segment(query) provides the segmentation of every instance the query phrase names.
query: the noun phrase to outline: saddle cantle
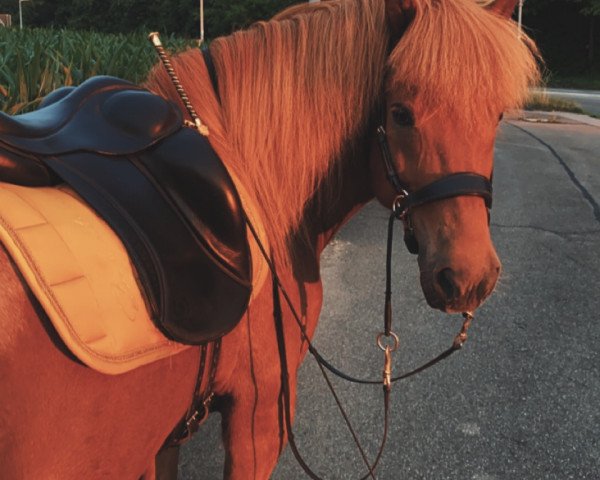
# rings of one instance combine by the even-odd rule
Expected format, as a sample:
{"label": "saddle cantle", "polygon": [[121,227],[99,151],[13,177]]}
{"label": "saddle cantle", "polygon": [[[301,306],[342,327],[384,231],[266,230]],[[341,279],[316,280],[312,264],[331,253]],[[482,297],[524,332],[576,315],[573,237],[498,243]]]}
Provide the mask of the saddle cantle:
{"label": "saddle cantle", "polygon": [[129,82],[109,77],[95,77],[76,88],[62,89],[51,95],[38,111],[13,117],[0,114],[0,181],[27,186],[49,186],[65,182],[92,207],[120,237],[135,267],[151,317],[161,331],[170,338],[187,344],[199,344],[221,337],[237,324],[247,306],[251,291],[251,265],[244,212],[233,181],[206,138],[184,125],[181,113],[175,105]]}

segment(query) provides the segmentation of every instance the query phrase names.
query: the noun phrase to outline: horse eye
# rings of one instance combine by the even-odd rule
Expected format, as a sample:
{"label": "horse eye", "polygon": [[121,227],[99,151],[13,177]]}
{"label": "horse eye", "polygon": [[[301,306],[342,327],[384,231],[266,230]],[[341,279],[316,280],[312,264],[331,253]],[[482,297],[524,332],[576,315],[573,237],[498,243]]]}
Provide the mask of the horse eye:
{"label": "horse eye", "polygon": [[499,116],[498,122],[499,120],[499,122],[503,120],[504,116],[504,112],[502,112]]}
{"label": "horse eye", "polygon": [[403,106],[399,105],[393,108],[392,113],[392,117],[394,121],[397,125],[408,127],[414,126],[414,118],[412,112],[407,108]]}

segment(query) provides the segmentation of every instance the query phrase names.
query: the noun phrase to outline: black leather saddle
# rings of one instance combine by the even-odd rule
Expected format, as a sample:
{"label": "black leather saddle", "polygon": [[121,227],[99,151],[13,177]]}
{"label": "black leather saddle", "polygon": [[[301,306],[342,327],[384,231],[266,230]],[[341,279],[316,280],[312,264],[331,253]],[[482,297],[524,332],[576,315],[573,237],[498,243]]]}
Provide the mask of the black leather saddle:
{"label": "black leather saddle", "polygon": [[60,89],[48,96],[37,111],[12,117],[0,113],[0,181],[27,186],[50,186],[65,182],[72,188],[106,221],[122,240],[132,260],[154,322],[170,339],[189,344],[200,344],[217,339],[237,325],[247,307],[251,291],[251,264],[244,214],[239,196],[227,171],[207,140],[194,129],[183,126],[182,114],[174,104],[126,81],[110,77],[95,77],[78,86]]}

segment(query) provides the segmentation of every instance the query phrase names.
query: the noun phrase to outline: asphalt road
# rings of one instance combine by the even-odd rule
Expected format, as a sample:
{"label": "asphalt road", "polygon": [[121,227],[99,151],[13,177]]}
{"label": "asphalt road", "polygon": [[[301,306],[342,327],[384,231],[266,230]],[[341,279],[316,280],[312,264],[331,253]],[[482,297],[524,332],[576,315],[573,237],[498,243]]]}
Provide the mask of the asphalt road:
{"label": "asphalt road", "polygon": [[581,90],[563,89],[545,89],[548,95],[554,98],[560,98],[574,102],[581,106],[583,110],[589,114],[596,115],[596,116],[600,115],[600,91]]}
{"label": "asphalt road", "polygon": [[[600,126],[504,122],[496,147],[495,196],[491,231],[504,267],[502,279],[492,298],[478,311],[465,348],[441,364],[415,378],[394,386],[390,438],[377,479],[559,480],[600,478],[600,189]],[[381,354],[372,342],[380,328],[383,299],[386,211],[372,203],[344,229],[327,250],[321,266],[325,284],[325,305],[315,343],[338,366],[357,375],[380,375]],[[329,479],[356,479],[364,474],[363,466],[314,362],[308,358],[300,370],[299,407],[294,430],[301,449],[319,475]],[[396,327],[402,338],[402,349],[395,359],[395,372],[420,364],[448,347],[461,321],[429,309],[422,296],[415,259],[398,246],[394,268]],[[349,385],[334,381],[371,458],[378,447],[382,426],[381,388]],[[185,447],[180,465],[182,479],[222,479],[223,450],[219,442],[219,416],[213,416],[192,442]],[[306,478],[287,448],[272,478],[279,480]]]}

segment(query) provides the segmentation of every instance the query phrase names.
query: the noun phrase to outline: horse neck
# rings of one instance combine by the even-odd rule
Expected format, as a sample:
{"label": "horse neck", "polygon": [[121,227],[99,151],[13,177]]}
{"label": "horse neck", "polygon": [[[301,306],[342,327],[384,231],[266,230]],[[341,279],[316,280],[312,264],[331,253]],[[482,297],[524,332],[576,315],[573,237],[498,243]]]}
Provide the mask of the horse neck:
{"label": "horse neck", "polygon": [[373,128],[365,128],[365,133],[355,142],[347,146],[341,158],[336,164],[334,174],[330,176],[330,181],[322,183],[311,199],[304,212],[303,223],[308,226],[308,239],[312,250],[319,255],[339,230],[368,202],[373,198],[373,193],[370,180],[369,164],[371,141],[370,134]]}
{"label": "horse neck", "polygon": [[[272,247],[280,261],[287,262],[290,235],[310,227],[305,222],[315,217],[305,215],[307,205],[324,184],[336,183],[334,166],[343,154],[345,146],[356,142],[360,132],[364,129],[382,86],[387,40],[383,7],[380,3],[361,0],[341,0],[337,2],[327,2],[310,13],[295,13],[313,9],[304,7],[296,8],[288,15],[271,22],[258,24],[253,28],[213,42],[211,49],[219,80],[224,133],[231,148],[226,164],[254,195],[263,217]],[[324,31],[325,15],[332,31]]]}

